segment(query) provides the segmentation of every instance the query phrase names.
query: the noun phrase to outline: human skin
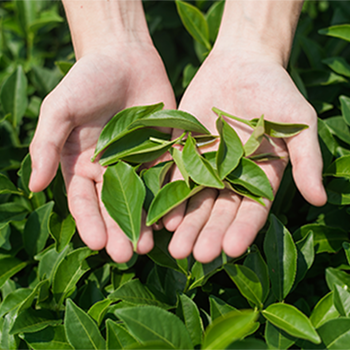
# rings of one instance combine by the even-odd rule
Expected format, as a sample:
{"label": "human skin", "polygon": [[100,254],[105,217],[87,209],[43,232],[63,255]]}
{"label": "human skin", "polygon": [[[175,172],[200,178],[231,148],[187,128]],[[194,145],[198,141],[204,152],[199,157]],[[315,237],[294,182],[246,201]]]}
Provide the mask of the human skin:
{"label": "human skin", "polygon": [[[42,191],[53,179],[60,161],[67,189],[69,207],[83,241],[92,249],[105,249],[116,262],[127,262],[133,254],[131,244],[115,222],[109,216],[100,200],[100,196],[104,167],[90,161],[100,132],[109,119],[121,109],[136,105],[152,104],[163,101],[166,108],[176,108],[175,99],[162,62],[151,41],[140,1],[99,1],[65,0],[64,4],[70,27],[77,63],[52,93],[43,102],[38,125],[30,150],[33,168],[30,184],[31,191]],[[216,133],[215,125],[216,115],[210,110],[214,106],[248,119],[264,114],[267,120],[309,124],[309,129],[288,140],[275,140],[276,147],[265,142],[260,152],[274,152],[283,158],[262,164],[276,192],[289,156],[292,162],[295,181],[303,196],[313,205],[322,205],[327,201],[321,178],[322,160],[317,139],[317,120],[315,111],[300,94],[285,70],[301,5],[300,1],[228,1],[218,37],[213,49],[186,91],[179,108],[195,115],[211,132]],[[179,207],[163,219],[166,228],[175,232],[169,247],[171,254],[177,258],[187,257],[192,251],[198,261],[207,262],[219,255],[222,249],[230,256],[239,256],[247,249],[266,220],[271,203],[267,202],[265,207],[227,191],[206,189],[191,199],[188,204]],[[137,252],[141,254],[148,253],[153,246],[152,230],[143,225]],[[236,130],[244,143],[249,136],[249,130],[227,119]],[[174,180],[180,175],[175,170]]]}

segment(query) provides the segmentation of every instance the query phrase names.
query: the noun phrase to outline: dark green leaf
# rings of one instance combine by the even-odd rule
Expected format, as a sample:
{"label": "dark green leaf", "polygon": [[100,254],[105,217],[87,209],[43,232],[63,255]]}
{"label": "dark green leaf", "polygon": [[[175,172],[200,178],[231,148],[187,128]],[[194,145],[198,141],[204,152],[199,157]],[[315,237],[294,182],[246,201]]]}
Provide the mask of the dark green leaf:
{"label": "dark green leaf", "polygon": [[243,197],[246,197],[255,201],[263,206],[266,206],[265,201],[264,203],[263,197],[255,195],[244,187],[240,185],[236,184],[233,184],[227,181],[224,181],[225,187],[226,188],[234,192]]}
{"label": "dark green leaf", "polygon": [[342,115],[345,121],[349,126],[350,124],[350,98],[346,96],[343,95],[339,97],[339,98],[341,105]]}
{"label": "dark green leaf", "polygon": [[251,330],[255,325],[259,314],[255,311],[251,310],[244,310],[240,311],[233,311],[219,318],[214,321],[206,328],[202,344],[202,349],[223,349],[236,340],[240,340],[249,334]]}
{"label": "dark green leaf", "polygon": [[44,287],[48,288],[49,286],[49,280],[46,279],[46,280],[39,282],[27,297],[22,301],[17,310],[18,315],[19,314],[25,310],[30,308],[31,307],[34,300],[34,299],[40,291],[40,289]]}
{"label": "dark green leaf", "polygon": [[282,330],[278,328],[268,321],[266,322],[265,333],[265,338],[270,350],[271,349],[284,350],[289,348],[295,343],[296,339],[296,338],[290,335]]}
{"label": "dark green leaf", "polygon": [[344,142],[350,145],[350,133],[349,128],[345,122],[344,118],[341,116],[335,116],[337,117],[333,117],[325,119],[324,121],[330,129],[331,133]]}
{"label": "dark green leaf", "polygon": [[314,308],[310,316],[310,320],[315,328],[317,328],[317,329],[321,326],[326,322],[331,319],[338,318],[339,314],[335,307],[333,303],[333,292],[331,292],[327,294],[321,299],[319,301]]}
{"label": "dark green leaf", "polygon": [[252,270],[245,266],[236,264],[232,265],[228,263],[225,267],[225,270],[236,285],[239,290],[244,297],[248,300],[254,304],[260,309],[262,306],[262,287],[259,279],[256,274]]}
{"label": "dark green leaf", "polygon": [[63,350],[68,349],[66,350],[74,349],[68,342],[63,325],[53,327],[49,326],[42,330],[37,332],[31,333],[25,333],[19,336],[24,340],[25,340],[30,347],[35,350]]}
{"label": "dark green leaf", "polygon": [[237,167],[244,153],[242,144],[240,139],[234,129],[221,117],[219,117],[216,122],[216,127],[220,135],[220,143],[219,148],[217,152],[216,163],[217,164],[216,168],[218,171],[220,178],[223,179]]}
{"label": "dark green leaf", "polygon": [[216,172],[210,164],[205,158],[201,156],[196,148],[196,143],[194,139],[189,135],[187,139],[182,153],[183,159],[184,164],[187,172],[194,182],[198,183],[200,185],[222,189],[224,188],[224,185],[220,178]]}
{"label": "dark green leaf", "polygon": [[350,179],[338,178],[340,179],[334,179],[329,182],[326,187],[328,202],[335,205],[349,205],[350,203]]}
{"label": "dark green leaf", "polygon": [[267,350],[268,348],[267,344],[265,343],[261,340],[253,338],[247,338],[247,339],[236,341],[228,346],[228,347],[225,348],[228,350],[243,350],[247,349],[254,350]]}
{"label": "dark green leaf", "polygon": [[0,248],[6,250],[11,250],[12,247],[10,242],[11,228],[9,224],[6,224],[0,227]]}
{"label": "dark green leaf", "polygon": [[2,86],[0,93],[0,99],[2,107],[5,113],[11,113],[12,123],[15,128],[20,125],[28,104],[27,93],[26,95],[27,85],[27,79],[23,70],[22,66],[18,66],[16,70],[6,79]]}
{"label": "dark green leaf", "polygon": [[323,161],[323,168],[326,169],[331,164],[334,154],[335,154],[336,144],[335,140],[326,124],[322,119],[318,119],[318,137],[321,149]]}
{"label": "dark green leaf", "polygon": [[213,3],[213,4],[209,9],[205,17],[208,24],[209,34],[209,38],[210,42],[215,42],[219,29],[224,8],[225,2],[226,1],[218,1]]}
{"label": "dark green leaf", "polygon": [[343,242],[343,244],[342,244],[347,260],[347,261],[350,266],[350,244],[347,242]]}
{"label": "dark green leaf", "polygon": [[9,334],[28,333],[36,332],[41,330],[49,326],[53,326],[61,324],[62,320],[57,318],[53,312],[49,310],[44,309],[40,310],[35,310],[28,308],[18,315],[9,333]]}
{"label": "dark green leaf", "polygon": [[134,128],[129,128],[132,123],[137,120],[143,118],[148,115],[163,108],[165,104],[161,103],[157,103],[159,104],[144,106],[138,106],[125,109],[116,114],[106,125],[100,134],[92,160],[94,160],[99,153],[105,149],[110,145],[115,142],[122,137],[134,130]]}
{"label": "dark green leaf", "polygon": [[116,165],[108,167],[104,174],[104,178],[102,190],[102,200],[110,216],[115,220],[126,235],[131,241],[136,251],[138,239],[140,235],[142,208],[146,193],[144,185],[142,181],[131,166],[123,162],[118,162]]}
{"label": "dark green leaf", "polygon": [[265,310],[261,311],[265,318],[277,327],[283,330],[289,334],[295,337],[308,340],[312,342],[317,344],[321,342],[321,340],[314,328],[310,320],[301,312],[296,308],[294,306],[282,303],[277,303],[269,306]]}
{"label": "dark green leaf", "polygon": [[319,34],[326,35],[342,39],[348,41],[350,41],[350,25],[348,24],[343,24],[341,25],[336,25],[323,29],[319,30]]}
{"label": "dark green leaf", "polygon": [[234,185],[239,185],[243,187],[255,195],[264,197],[272,201],[274,198],[272,188],[270,183],[265,173],[257,164],[250,160],[245,158],[242,158],[239,165],[236,168],[236,169],[227,176],[227,180]]}
{"label": "dark green leaf", "polygon": [[40,17],[34,20],[30,25],[28,29],[29,31],[33,33],[37,33],[38,31],[44,27],[49,25],[54,26],[62,22],[64,22],[64,19],[58,15],[55,11],[50,10],[48,11],[43,11],[40,15]]}
{"label": "dark green leaf", "polygon": [[24,262],[16,258],[12,257],[3,257],[1,258],[0,259],[0,287],[2,287],[7,280],[20,271],[27,265],[27,262]]}
{"label": "dark green leaf", "polygon": [[343,271],[330,267],[329,266],[326,270],[326,281],[328,286],[330,290],[334,291],[336,285],[343,287],[344,285],[348,287],[350,290],[350,275]]}
{"label": "dark green leaf", "polygon": [[29,182],[31,174],[32,167],[30,153],[28,153],[22,161],[20,170],[19,170],[18,174],[20,177],[21,181],[21,185],[27,195],[29,196],[31,192],[28,187]]}
{"label": "dark green leaf", "polygon": [[32,290],[27,288],[19,288],[14,291],[6,296],[0,305],[0,318],[2,317],[13,310],[17,310],[17,309],[27,297],[31,294]]}
{"label": "dark green leaf", "polygon": [[350,338],[350,319],[341,317],[342,318],[334,319],[330,320],[321,326],[318,330],[320,336],[326,348],[332,350],[340,350],[349,348]]}
{"label": "dark green leaf", "polygon": [[75,232],[76,226],[75,221],[70,213],[66,218],[62,219],[60,216],[53,212],[50,218],[49,226],[50,232],[56,242],[55,246],[57,252],[61,252],[69,243],[71,239]]}
{"label": "dark green leaf", "polygon": [[265,237],[264,244],[264,250],[267,260],[273,293],[274,293],[278,300],[282,300],[287,296],[293,285],[296,273],[297,255],[297,251],[290,233],[274,215],[270,215],[270,225]]}
{"label": "dark green leaf", "polygon": [[0,173],[0,195],[3,194],[20,194],[20,192],[12,182],[4,175]]}
{"label": "dark green leaf", "polygon": [[33,256],[42,250],[45,246],[47,240],[49,236],[49,219],[54,205],[53,201],[47,203],[40,207],[30,214],[25,226],[23,240],[25,249],[27,253],[31,256]]}
{"label": "dark green leaf", "polygon": [[167,309],[169,309],[170,306],[163,303],[158,300],[153,293],[137,279],[126,282],[122,285],[115,291],[108,296],[108,298],[114,301],[121,300],[133,305],[152,305]]}
{"label": "dark green leaf", "polygon": [[153,306],[145,306],[141,307],[125,308],[116,310],[115,314],[125,323],[127,328],[133,336],[142,342],[153,341],[157,341],[158,340],[166,342],[171,348],[178,349],[193,349],[193,347],[190,336],[184,324],[180,321],[178,317],[160,308]]}
{"label": "dark green leaf", "polygon": [[38,91],[41,97],[43,97],[50,93],[56,86],[59,82],[62,76],[57,68],[49,69],[44,67],[36,66],[32,66],[31,75],[31,79],[33,84]]}
{"label": "dark green leaf", "polygon": [[177,0],[176,1],[177,10],[179,14],[183,24],[187,30],[196,41],[207,48],[209,50],[211,50],[211,46],[209,42],[209,31],[208,24],[204,16],[199,9],[192,5],[186,2]]}
{"label": "dark green leaf", "polygon": [[147,115],[141,119],[135,120],[130,126],[130,128],[143,127],[166,127],[180,129],[187,131],[196,132],[206,134],[211,134],[195,117],[190,114],[183,111],[177,110],[157,110],[159,111]]}
{"label": "dark green leaf", "polygon": [[220,299],[213,295],[212,294],[209,298],[210,306],[210,314],[212,321],[232,311],[236,310],[234,307],[228,304],[224,301]]}
{"label": "dark green leaf", "polygon": [[110,319],[107,319],[106,323],[107,329],[107,350],[123,349],[138,342],[128,331],[118,324],[114,322]]}
{"label": "dark green leaf", "polygon": [[305,86],[310,87],[319,87],[337,84],[341,83],[345,83],[348,81],[344,77],[334,73],[328,70],[318,69],[309,69],[311,70],[306,70],[301,72],[300,74]]}
{"label": "dark green leaf", "polygon": [[265,126],[264,115],[262,115],[257,122],[251,135],[244,145],[244,153],[246,157],[250,156],[252,154],[258,149],[260,145],[263,140],[265,132]]}
{"label": "dark green leaf", "polygon": [[349,155],[338,158],[326,169],[324,175],[327,176],[344,177],[350,179],[350,155]]}
{"label": "dark green leaf", "polygon": [[105,349],[106,345],[105,341],[101,335],[99,330],[95,322],[81,309],[76,305],[68,298],[66,309],[64,324],[65,329],[67,338],[69,342],[73,347],[75,349]]}
{"label": "dark green leaf", "polygon": [[155,223],[174,208],[203,189],[203,186],[196,186],[192,189],[187,186],[186,182],[182,180],[178,180],[167,184],[160,190],[152,202],[149,209],[146,224],[148,227]]}

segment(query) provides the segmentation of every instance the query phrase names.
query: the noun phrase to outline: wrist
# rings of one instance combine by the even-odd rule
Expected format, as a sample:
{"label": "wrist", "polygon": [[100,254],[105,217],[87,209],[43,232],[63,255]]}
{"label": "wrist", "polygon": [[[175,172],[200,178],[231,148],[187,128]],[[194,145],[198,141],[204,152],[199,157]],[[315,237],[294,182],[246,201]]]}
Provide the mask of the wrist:
{"label": "wrist", "polygon": [[302,0],[294,0],[290,1],[282,0],[268,0],[264,1],[226,1],[222,22],[215,46],[216,51],[232,51],[243,57],[248,57],[252,55],[258,55],[263,59],[272,60],[286,67],[288,63],[291,48],[296,27],[300,13],[302,4]]}
{"label": "wrist", "polygon": [[141,1],[116,0],[104,1],[94,0],[90,1],[80,0],[63,0],[63,2],[69,25],[76,57],[78,59],[87,54],[99,52],[99,53],[111,48],[127,44],[148,45],[152,45],[152,43],[145,18]]}

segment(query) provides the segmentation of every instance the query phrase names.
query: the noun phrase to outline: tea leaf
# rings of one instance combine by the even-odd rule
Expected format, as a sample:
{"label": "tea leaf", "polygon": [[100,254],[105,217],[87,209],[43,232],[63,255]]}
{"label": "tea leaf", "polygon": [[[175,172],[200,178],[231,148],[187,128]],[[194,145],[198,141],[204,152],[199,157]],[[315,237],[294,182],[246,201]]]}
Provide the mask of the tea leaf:
{"label": "tea leaf", "polygon": [[240,340],[250,333],[251,330],[255,325],[259,314],[252,310],[243,310],[241,311],[233,311],[219,318],[214,321],[206,328],[202,344],[202,349],[223,349],[236,340]]}
{"label": "tea leaf", "polygon": [[335,140],[329,129],[327,125],[322,119],[318,118],[318,138],[320,145],[323,161],[323,169],[326,169],[331,163],[335,154],[336,144]]}
{"label": "tea leaf", "polygon": [[149,209],[148,214],[146,221],[146,225],[150,226],[155,223],[174,208],[203,189],[203,186],[196,186],[191,189],[183,180],[179,180],[167,184],[159,191],[154,199],[151,204]]}
{"label": "tea leaf", "polygon": [[25,310],[31,307],[35,297],[40,293],[41,288],[45,287],[48,288],[49,286],[49,280],[47,279],[44,280],[38,283],[28,296],[25,298],[19,306],[17,310],[18,315],[19,314]]}
{"label": "tea leaf", "polygon": [[108,167],[104,174],[104,178],[102,190],[102,201],[111,217],[115,220],[123,231],[133,244],[135,251],[137,245],[138,239],[140,235],[142,208],[146,193],[144,185],[142,181],[131,166],[123,162],[118,162],[116,165]]}
{"label": "tea leaf", "polygon": [[343,95],[339,97],[340,103],[341,103],[341,107],[342,115],[345,121],[349,126],[350,124],[350,98],[346,96]]}
{"label": "tea leaf", "polygon": [[206,17],[205,15],[206,19],[208,25],[210,42],[215,42],[219,29],[224,8],[224,6],[225,2],[221,1],[217,1],[219,2],[214,2],[207,12]]}
{"label": "tea leaf", "polygon": [[266,343],[265,343],[261,340],[253,338],[246,338],[246,339],[233,342],[225,349],[230,350],[243,350],[248,349],[253,350],[265,350],[269,349]]}
{"label": "tea leaf", "polygon": [[203,14],[194,6],[186,2],[177,0],[176,1],[177,10],[179,14],[183,24],[187,30],[195,40],[204,46],[209,50],[211,50],[211,46],[209,42],[209,30],[207,22]]}
{"label": "tea leaf", "polygon": [[327,185],[326,188],[328,202],[335,205],[349,205],[350,203],[350,179],[339,178],[331,180]]}
{"label": "tea leaf", "polygon": [[0,195],[3,194],[21,194],[21,193],[11,181],[11,180],[6,177],[5,175],[1,174],[0,175]]}
{"label": "tea leaf", "polygon": [[338,158],[325,170],[324,176],[328,176],[343,177],[350,179],[350,155],[349,155]]}
{"label": "tea leaf", "polygon": [[178,168],[182,176],[188,187],[190,187],[190,183],[189,176],[184,164],[183,160],[182,151],[181,151],[176,148],[172,148],[170,152],[176,165]]}
{"label": "tea leaf", "polygon": [[259,119],[251,135],[247,141],[244,145],[244,153],[246,157],[247,157],[254,153],[259,147],[263,139],[265,132],[265,126],[264,115],[262,115]]}
{"label": "tea leaf", "polygon": [[[106,125],[100,134],[92,160],[95,160],[96,156],[110,145],[129,133],[137,129],[138,127],[134,127],[130,128],[133,122],[157,111],[164,107],[164,103],[153,104],[155,105],[142,106],[138,106],[125,109],[116,114]],[[139,126],[140,129],[143,126]]]}
{"label": "tea leaf", "polygon": [[331,132],[331,133],[344,142],[350,145],[350,133],[348,125],[345,122],[344,118],[341,116],[335,116],[337,117],[333,117],[325,119],[324,121],[329,128]]}
{"label": "tea leaf", "polygon": [[264,244],[264,250],[268,265],[271,282],[272,290],[278,300],[282,300],[287,296],[293,285],[296,273],[297,253],[292,237],[288,230],[283,225],[274,215],[270,215],[270,225],[265,237]]}
{"label": "tea leaf", "polygon": [[301,312],[296,308],[294,306],[282,303],[277,303],[269,306],[265,310],[261,311],[265,318],[277,327],[283,330],[289,334],[298,338],[305,339],[317,344],[321,342],[321,340],[319,336],[315,330],[310,320]]}
{"label": "tea leaf", "polygon": [[350,319],[341,317],[339,318],[330,320],[326,323],[321,326],[318,330],[318,332],[323,342],[326,349],[346,349],[350,341]]}
{"label": "tea leaf", "polygon": [[246,158],[242,158],[238,166],[226,178],[231,184],[235,185],[239,185],[243,187],[255,195],[258,196],[264,197],[272,201],[274,198],[272,188],[270,183],[264,171],[256,164],[252,161]]}
{"label": "tea leaf", "polygon": [[334,286],[333,295],[333,299],[334,305],[337,310],[341,316],[349,317],[350,313],[350,293],[347,289],[349,288],[347,286],[343,287],[340,286],[335,284]]}
{"label": "tea leaf", "polygon": [[322,60],[322,64],[323,63],[327,65],[334,71],[338,74],[343,75],[347,77],[350,77],[350,66],[347,62],[343,57],[332,57]]}
{"label": "tea leaf", "polygon": [[338,318],[339,314],[333,303],[333,292],[330,292],[327,294],[322,298],[321,298],[314,308],[310,316],[310,320],[315,328],[319,329],[318,328],[331,319]]}
{"label": "tea leaf", "polygon": [[32,292],[32,290],[27,288],[19,288],[14,291],[6,296],[0,305],[0,318],[12,311],[18,309],[18,308],[22,303]]}
{"label": "tea leaf", "polygon": [[[294,136],[298,134],[303,130],[308,128],[308,125],[304,124],[299,124],[281,123],[264,120],[265,134],[275,138],[285,138]],[[259,119],[256,118],[251,120],[252,125],[255,127],[258,125]]]}
{"label": "tea leaf", "polygon": [[95,322],[81,309],[70,299],[67,299],[66,311],[65,316],[64,325],[66,333],[67,338],[72,346],[76,349],[105,349],[106,346],[105,341],[101,335],[99,330]]}
{"label": "tea leaf", "polygon": [[255,201],[263,206],[266,206],[263,200],[263,197],[255,195],[244,187],[240,185],[229,183],[231,182],[225,181],[224,180],[225,188],[226,188],[234,192],[243,197],[246,197]]}
{"label": "tea leaf", "polygon": [[336,285],[343,287],[344,285],[348,287],[350,290],[350,274],[349,276],[346,272],[330,267],[329,266],[326,270],[326,281],[328,286],[330,290],[334,291]]}
{"label": "tea leaf", "polygon": [[133,343],[138,343],[138,342],[127,330],[111,320],[112,319],[107,319],[106,323],[107,333],[107,349],[110,350],[121,349],[125,349],[129,346],[135,344]]}
{"label": "tea leaf", "polygon": [[10,238],[11,232],[11,228],[9,224],[9,223],[6,224],[0,227],[0,248],[6,250],[11,250],[12,246],[11,245]]}
{"label": "tea leaf", "polygon": [[350,41],[350,25],[348,24],[344,24],[340,25],[337,25],[322,29],[318,31],[320,33],[318,34],[326,35],[342,39],[348,41]]}
{"label": "tea leaf", "polygon": [[343,244],[342,244],[347,260],[347,261],[350,266],[350,244],[347,242],[343,242]]}
{"label": "tea leaf", "polygon": [[224,188],[224,185],[220,178],[216,172],[205,158],[200,155],[196,148],[196,144],[194,139],[189,135],[187,139],[182,153],[183,159],[184,164],[187,172],[194,182],[198,183],[200,185],[222,189]]}
{"label": "tea leaf", "polygon": [[20,271],[27,265],[27,262],[24,262],[18,259],[13,257],[6,256],[1,258],[0,259],[0,288],[2,287],[7,280]]}
{"label": "tea leaf", "polygon": [[268,321],[266,322],[265,333],[265,338],[267,343],[269,347],[269,349],[273,349],[282,350],[290,348],[296,341],[297,339],[282,330],[278,328]]}
{"label": "tea leaf", "polygon": [[216,158],[216,168],[218,171],[220,178],[223,179],[237,167],[244,153],[242,144],[240,139],[237,134],[231,126],[221,117],[219,117],[216,122],[216,126],[221,138],[220,139],[220,143]]}
{"label": "tea leaf", "polygon": [[100,326],[106,313],[107,313],[108,308],[113,301],[108,299],[104,299],[104,300],[99,301],[92,305],[88,312],[88,314],[91,318],[95,320],[98,325],[99,326]]}
{"label": "tea leaf", "polygon": [[213,295],[211,295],[210,297],[209,295],[210,309],[210,315],[213,321],[219,317],[220,317],[230,312],[235,310],[238,311],[234,307],[228,304],[222,300]]}

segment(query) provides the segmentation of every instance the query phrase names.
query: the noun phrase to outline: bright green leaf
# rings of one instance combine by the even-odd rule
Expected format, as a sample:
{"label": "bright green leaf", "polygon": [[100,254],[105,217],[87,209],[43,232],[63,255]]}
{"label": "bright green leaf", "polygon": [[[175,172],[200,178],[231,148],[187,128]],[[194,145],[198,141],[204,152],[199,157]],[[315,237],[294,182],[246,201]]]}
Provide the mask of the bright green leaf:
{"label": "bright green leaf", "polygon": [[246,157],[247,157],[253,154],[259,147],[264,138],[265,130],[265,126],[264,115],[262,115],[259,119],[251,135],[244,145],[244,153]]}
{"label": "bright green leaf", "polygon": [[69,243],[75,232],[76,228],[75,221],[70,213],[66,218],[62,219],[60,216],[54,213],[50,216],[49,227],[50,233],[53,237],[56,243],[55,246],[57,252],[61,252]]}
{"label": "bright green leaf", "polygon": [[267,343],[269,347],[269,349],[284,350],[289,348],[295,343],[296,339],[296,338],[292,336],[275,326],[267,320],[265,330],[265,338]]}
{"label": "bright green leaf", "polygon": [[326,35],[342,39],[348,41],[350,41],[350,24],[343,24],[341,25],[337,25],[333,26],[323,29],[319,30],[319,34]]}
{"label": "bright green leaf", "polygon": [[339,314],[335,307],[333,303],[333,292],[331,292],[327,294],[322,298],[321,298],[314,308],[310,316],[310,320],[315,328],[319,328],[321,326],[326,322],[331,319],[338,318]]}
{"label": "bright green leaf", "polygon": [[219,298],[213,295],[211,295],[210,297],[209,295],[210,309],[210,315],[213,321],[217,318],[222,316],[232,311],[236,310],[235,308]]}

